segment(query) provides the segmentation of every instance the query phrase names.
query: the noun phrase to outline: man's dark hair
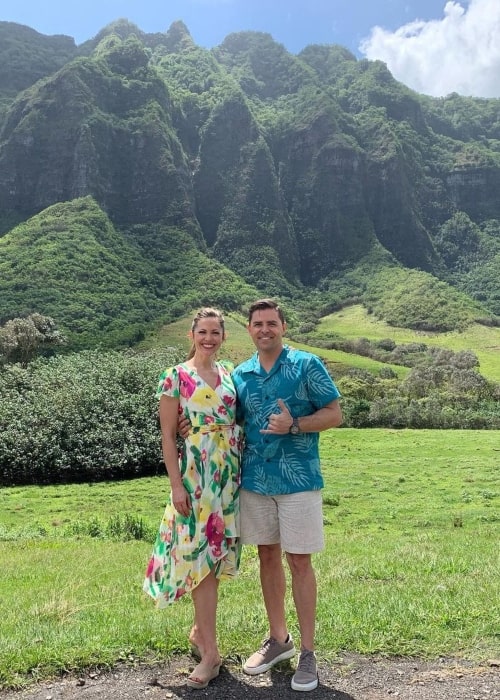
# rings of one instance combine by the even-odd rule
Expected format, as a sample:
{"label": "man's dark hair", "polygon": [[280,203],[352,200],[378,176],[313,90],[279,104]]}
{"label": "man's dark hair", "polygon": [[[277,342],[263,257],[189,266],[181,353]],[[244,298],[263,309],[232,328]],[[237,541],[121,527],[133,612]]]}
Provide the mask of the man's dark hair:
{"label": "man's dark hair", "polygon": [[250,325],[254,312],[263,310],[268,309],[276,310],[280,319],[282,323],[285,323],[285,318],[283,312],[278,303],[271,299],[260,299],[251,304],[249,308],[248,315],[248,322]]}

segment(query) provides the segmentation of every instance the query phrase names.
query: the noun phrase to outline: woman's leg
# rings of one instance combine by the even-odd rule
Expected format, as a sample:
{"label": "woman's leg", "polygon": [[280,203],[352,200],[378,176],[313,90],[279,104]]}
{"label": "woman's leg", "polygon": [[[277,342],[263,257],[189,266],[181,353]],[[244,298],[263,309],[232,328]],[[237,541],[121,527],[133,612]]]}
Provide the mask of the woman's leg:
{"label": "woman's leg", "polygon": [[216,619],[218,596],[218,580],[212,572],[191,592],[194,606],[194,621],[190,636],[191,643],[197,646],[201,655],[201,661],[192,673],[191,678],[196,678],[202,681],[210,676],[214,668],[219,666],[221,662],[217,644],[216,631]]}

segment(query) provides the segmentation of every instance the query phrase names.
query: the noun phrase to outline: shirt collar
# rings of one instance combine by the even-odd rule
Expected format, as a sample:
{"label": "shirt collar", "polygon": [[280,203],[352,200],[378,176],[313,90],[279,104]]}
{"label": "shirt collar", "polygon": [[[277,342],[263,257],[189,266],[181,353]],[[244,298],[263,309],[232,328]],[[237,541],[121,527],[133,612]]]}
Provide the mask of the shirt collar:
{"label": "shirt collar", "polygon": [[[255,352],[253,356],[250,358],[246,364],[245,371],[253,373],[260,375],[265,373],[262,369],[259,359],[258,352]],[[284,345],[282,350],[269,373],[266,373],[269,375],[274,373],[278,369],[280,365],[286,362],[287,357],[289,348],[287,345]]]}

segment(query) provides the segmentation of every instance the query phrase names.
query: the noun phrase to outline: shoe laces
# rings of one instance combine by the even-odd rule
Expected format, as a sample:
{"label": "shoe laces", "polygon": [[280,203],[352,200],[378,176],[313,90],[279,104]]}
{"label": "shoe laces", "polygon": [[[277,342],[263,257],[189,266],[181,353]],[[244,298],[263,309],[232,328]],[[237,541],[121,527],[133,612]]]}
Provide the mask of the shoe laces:
{"label": "shoe laces", "polygon": [[262,645],[259,651],[261,654],[265,655],[270,648],[276,643],[276,641],[273,637],[269,637],[262,642]]}
{"label": "shoe laces", "polygon": [[315,656],[314,651],[308,650],[302,650],[300,656],[298,665],[297,670],[308,673],[315,674],[316,672],[316,660]]}

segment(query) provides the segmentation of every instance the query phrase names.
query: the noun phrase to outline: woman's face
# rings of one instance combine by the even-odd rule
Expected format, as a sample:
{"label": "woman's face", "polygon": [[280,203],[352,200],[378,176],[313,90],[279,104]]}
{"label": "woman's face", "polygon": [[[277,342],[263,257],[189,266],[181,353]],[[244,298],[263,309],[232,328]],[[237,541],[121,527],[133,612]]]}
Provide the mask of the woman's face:
{"label": "woman's face", "polygon": [[195,328],[191,333],[195,348],[195,352],[201,355],[210,356],[215,355],[220,348],[225,336],[221,325],[218,318],[205,318],[199,319]]}

